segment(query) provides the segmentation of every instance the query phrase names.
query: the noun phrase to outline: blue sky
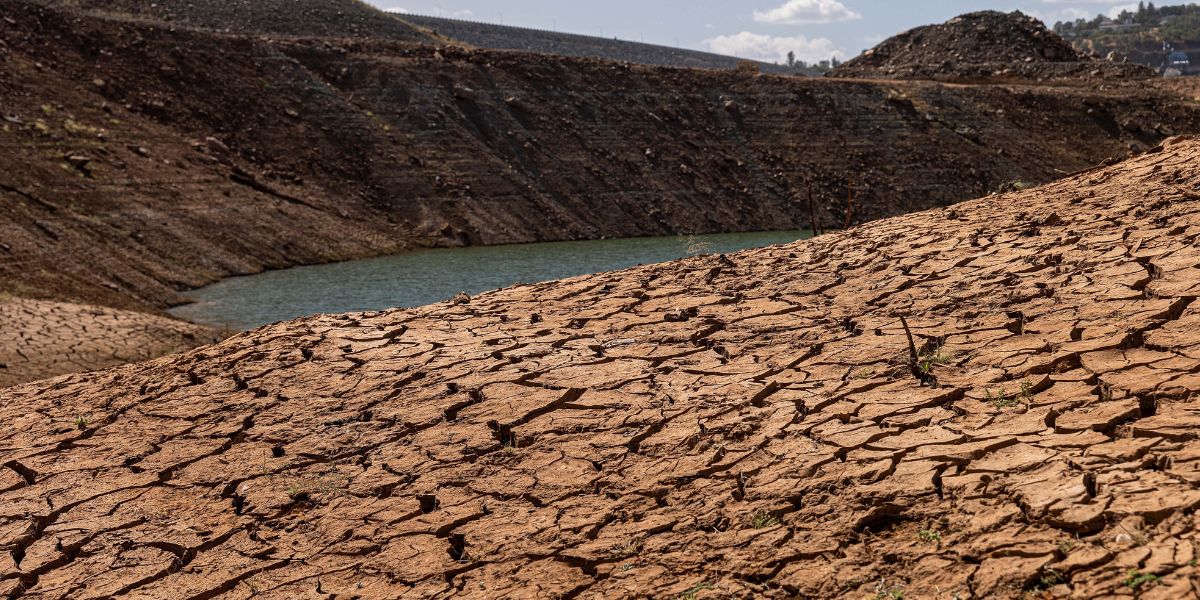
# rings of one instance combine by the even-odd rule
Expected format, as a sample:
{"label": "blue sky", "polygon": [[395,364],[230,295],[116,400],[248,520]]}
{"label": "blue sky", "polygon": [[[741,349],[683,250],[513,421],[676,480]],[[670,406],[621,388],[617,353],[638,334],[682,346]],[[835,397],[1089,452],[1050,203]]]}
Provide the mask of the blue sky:
{"label": "blue sky", "polygon": [[[793,49],[799,58],[811,62],[834,55],[850,58],[886,37],[918,25],[944,21],[960,13],[984,9],[1019,10],[1050,22],[1117,11],[1137,4],[1107,0],[676,0],[367,0],[381,8],[564,31],[699,49],[763,60],[774,61]],[[1159,5],[1180,3],[1160,0]]]}

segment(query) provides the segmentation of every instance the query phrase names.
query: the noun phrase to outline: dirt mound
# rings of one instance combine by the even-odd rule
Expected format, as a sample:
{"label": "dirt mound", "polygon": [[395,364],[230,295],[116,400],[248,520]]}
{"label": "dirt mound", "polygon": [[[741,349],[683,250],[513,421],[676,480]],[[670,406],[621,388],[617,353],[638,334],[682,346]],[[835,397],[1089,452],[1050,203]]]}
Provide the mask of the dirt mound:
{"label": "dirt mound", "polygon": [[0,387],[76,372],[92,370],[149,359],[189,349],[218,340],[216,333],[199,326],[149,314],[74,304],[8,298],[0,300],[0,331],[4,331],[6,343],[0,344]]}
{"label": "dirt mound", "polygon": [[830,72],[829,77],[900,79],[986,79],[995,77],[1013,79],[1096,78],[1149,78],[1155,75],[1153,71],[1139,65],[1120,65],[1099,61],[1080,53],[1056,33],[1047,29],[1041,21],[1018,12],[981,11],[962,15],[942,24],[919,27],[893,37]]}
{"label": "dirt mound", "polygon": [[503,290],[458,303],[391,312],[319,317],[273,326],[177,357],[0,391],[0,465],[0,594],[173,597],[455,596],[489,598],[535,589],[548,596],[900,597],[985,597],[1122,595],[1175,598],[1195,595],[1200,468],[1199,380],[1200,141],[1175,141],[1138,159],[1028,191],[882,221],[797,244]]}
{"label": "dirt mound", "polygon": [[77,8],[94,14],[145,18],[228,32],[262,33],[299,36],[342,37],[377,37],[418,42],[432,42],[431,38],[417,29],[359,0],[64,0],[45,0],[59,6]]}

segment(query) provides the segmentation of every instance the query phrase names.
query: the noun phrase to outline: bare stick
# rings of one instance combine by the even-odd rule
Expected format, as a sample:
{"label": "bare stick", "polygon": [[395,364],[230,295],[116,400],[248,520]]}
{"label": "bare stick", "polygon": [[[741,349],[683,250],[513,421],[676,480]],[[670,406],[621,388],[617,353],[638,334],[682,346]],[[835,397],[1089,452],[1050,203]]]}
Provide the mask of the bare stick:
{"label": "bare stick", "polygon": [[848,191],[847,192],[847,205],[845,213],[844,225],[843,229],[849,229],[852,225],[854,205],[853,203],[854,195],[853,179],[850,179],[847,184]]}
{"label": "bare stick", "polygon": [[910,365],[913,372],[919,379],[923,375],[920,371],[919,366],[919,356],[911,330],[905,318],[901,315],[900,321],[906,334],[909,348],[910,361]]}
{"label": "bare stick", "polygon": [[810,216],[810,223],[814,236],[820,235],[821,233],[818,226],[812,190],[812,184],[810,180],[807,184],[808,204]]}

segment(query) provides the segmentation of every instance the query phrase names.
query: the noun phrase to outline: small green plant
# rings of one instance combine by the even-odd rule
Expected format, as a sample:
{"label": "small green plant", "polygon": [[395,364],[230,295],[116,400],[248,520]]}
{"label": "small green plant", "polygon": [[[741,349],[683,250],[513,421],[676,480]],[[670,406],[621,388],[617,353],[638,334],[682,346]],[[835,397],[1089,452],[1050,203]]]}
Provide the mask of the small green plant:
{"label": "small green plant", "polygon": [[1076,546],[1076,541],[1068,539],[1063,541],[1058,544],[1058,549],[1064,557],[1069,555]]}
{"label": "small green plant", "polygon": [[1136,591],[1140,589],[1143,585],[1152,584],[1158,580],[1159,576],[1148,573],[1143,573],[1136,569],[1131,569],[1127,574],[1124,585],[1129,588]]}
{"label": "small green plant", "polygon": [[779,519],[768,513],[760,511],[754,514],[751,520],[751,527],[754,529],[760,529],[778,526],[781,523]]}
{"label": "small green plant", "polygon": [[941,544],[941,534],[935,530],[925,529],[918,532],[918,538],[927,543]]}
{"label": "small green plant", "polygon": [[1196,567],[1198,563],[1197,559],[1193,558],[1185,563],[1190,567]]}
{"label": "small green plant", "polygon": [[875,369],[871,367],[866,367],[852,372],[851,378],[857,380],[871,379],[871,378],[875,377],[876,373]]}
{"label": "small green plant", "polygon": [[299,485],[297,484],[293,484],[287,488],[286,493],[291,500],[299,500],[307,498],[308,492]]}
{"label": "small green plant", "polygon": [[888,586],[885,580],[881,579],[876,585],[876,594],[872,597],[868,597],[874,600],[903,600],[904,596],[904,590],[898,586]]}
{"label": "small green plant", "polygon": [[690,588],[678,596],[678,600],[696,600],[698,593],[703,590],[715,589],[711,583],[705,582],[701,582]]}
{"label": "small green plant", "polygon": [[82,416],[78,416],[74,421],[74,424],[78,429],[83,430],[87,429],[89,423],[88,419]]}
{"label": "small green plant", "polygon": [[942,347],[938,347],[920,356],[918,360],[918,368],[922,373],[927,374],[931,373],[936,366],[944,366],[952,363],[955,357],[953,354],[947,351]]}
{"label": "small green plant", "polygon": [[986,395],[986,401],[994,406],[999,410],[1018,406],[1024,403],[1027,404],[1032,400],[1032,385],[1027,382],[1023,382],[1020,393],[1016,394],[1011,394],[1006,390],[1002,389],[995,395],[990,388],[985,391]]}

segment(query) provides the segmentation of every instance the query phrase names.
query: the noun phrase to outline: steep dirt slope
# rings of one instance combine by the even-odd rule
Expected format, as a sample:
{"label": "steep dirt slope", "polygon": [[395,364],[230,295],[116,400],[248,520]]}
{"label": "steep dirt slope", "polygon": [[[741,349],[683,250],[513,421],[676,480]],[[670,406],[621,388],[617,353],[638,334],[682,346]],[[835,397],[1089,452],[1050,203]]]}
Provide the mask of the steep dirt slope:
{"label": "steep dirt slope", "polygon": [[1080,90],[821,81],[630,66],[587,60],[374,42],[289,41],[278,42],[82,17],[17,1],[6,3],[0,27],[4,122],[0,124],[0,288],[20,294],[131,307],[162,307],[177,300],[175,291],[234,273],[396,251],[404,247],[803,227],[810,223],[809,194],[819,221],[842,226],[853,186],[852,221],[860,221],[983,195],[1015,180],[1046,181],[1177,133],[1200,129],[1200,111],[1194,101],[1152,89]]}
{"label": "steep dirt slope", "polygon": [[78,9],[99,15],[135,17],[221,31],[303,36],[356,37],[381,37],[418,42],[430,42],[434,39],[417,28],[358,0],[61,0],[45,0],[51,4]]}
{"label": "steep dirt slope", "polygon": [[731,70],[748,63],[763,72],[799,75],[806,74],[804,70],[783,65],[742,60],[736,57],[680,48],[586,35],[432,16],[404,14],[397,17],[411,24],[469,47],[511,50],[566,56],[589,57],[641,64],[690,68],[722,69]]}
{"label": "steep dirt slope", "polygon": [[1147,79],[1157,76],[1154,71],[1141,65],[1117,64],[1080,53],[1058,34],[1046,28],[1040,20],[1018,12],[979,11],[962,15],[941,24],[918,27],[888,39],[872,49],[834,69],[828,75],[832,77],[856,77],[894,79],[978,80],[999,79],[1021,80],[1066,79]]}
{"label": "steep dirt slope", "polygon": [[26,597],[445,597],[495,598],[511,593],[564,597],[871,597],[940,598],[1046,596],[1176,598],[1196,596],[1200,452],[1197,430],[1200,314],[1200,141],[1175,140],[1162,150],[1037,189],[877,222],[792,245],[501,290],[462,302],[401,311],[321,317],[276,325],[177,357],[0,391],[0,465],[0,591]]}

